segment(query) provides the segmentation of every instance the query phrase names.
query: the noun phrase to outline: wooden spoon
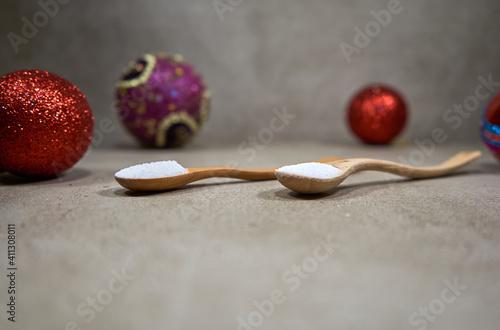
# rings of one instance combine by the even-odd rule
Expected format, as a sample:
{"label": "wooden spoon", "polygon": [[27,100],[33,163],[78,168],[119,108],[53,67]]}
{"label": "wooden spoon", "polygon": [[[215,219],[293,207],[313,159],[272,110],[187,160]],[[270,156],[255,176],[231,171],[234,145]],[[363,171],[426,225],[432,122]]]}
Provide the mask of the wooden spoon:
{"label": "wooden spoon", "polygon": [[[212,168],[187,168],[189,173],[175,176],[159,178],[148,178],[144,179],[130,178],[124,178],[115,176],[115,180],[122,186],[130,190],[143,191],[155,191],[173,189],[199,180],[216,177],[227,177],[253,181],[262,180],[267,180],[276,179],[275,170],[277,168],[249,170],[234,168],[214,167]],[[328,157],[326,158],[319,159],[314,162],[325,163],[343,159],[336,157]]]}
{"label": "wooden spoon", "polygon": [[390,173],[411,178],[429,178],[443,176],[451,173],[471,162],[482,155],[480,151],[463,151],[437,166],[427,167],[414,167],[388,161],[371,159],[346,159],[330,162],[329,164],[341,170],[336,176],[329,178],[316,178],[308,176],[295,174],[277,170],[276,175],[278,181],[286,187],[296,192],[304,194],[314,194],[326,192],[337,186],[353,173],[361,171],[378,171]]}

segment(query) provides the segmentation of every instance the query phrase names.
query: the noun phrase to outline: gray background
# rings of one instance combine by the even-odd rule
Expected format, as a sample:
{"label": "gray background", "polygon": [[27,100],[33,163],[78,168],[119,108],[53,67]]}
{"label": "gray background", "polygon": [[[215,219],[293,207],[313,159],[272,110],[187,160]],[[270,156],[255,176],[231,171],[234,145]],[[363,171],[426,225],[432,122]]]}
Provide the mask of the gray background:
{"label": "gray background", "polygon": [[97,128],[106,117],[116,122],[116,127],[94,146],[109,147],[133,145],[133,141],[123,129],[112,110],[114,83],[127,63],[145,52],[168,51],[183,54],[203,75],[213,95],[211,119],[193,145],[238,144],[268,125],[274,108],[286,108],[297,116],[285,130],[276,134],[275,140],[303,139],[333,143],[358,143],[348,130],[343,113],[353,93],[370,82],[383,82],[398,88],[407,100],[410,108],[410,119],[402,136],[409,139],[429,137],[433,127],[443,128],[456,141],[479,141],[477,130],[480,108],[455,131],[443,119],[443,113],[455,103],[460,103],[476,89],[478,76],[492,74],[495,81],[500,81],[500,4],[497,0],[421,1],[402,0],[403,11],[392,19],[360,54],[354,54],[350,63],[344,58],[339,45],[342,41],[353,45],[354,27],[364,28],[365,24],[373,19],[369,11],[387,9],[387,0],[327,1],[276,0],[272,1],[242,1],[220,19],[212,1],[117,1],[75,0],[60,6],[58,13],[15,53],[7,38],[8,32],[21,33],[22,17],[32,18],[41,8],[36,1],[0,0],[0,74],[26,68],[44,69],[61,75],[77,85],[87,96],[95,116]]}

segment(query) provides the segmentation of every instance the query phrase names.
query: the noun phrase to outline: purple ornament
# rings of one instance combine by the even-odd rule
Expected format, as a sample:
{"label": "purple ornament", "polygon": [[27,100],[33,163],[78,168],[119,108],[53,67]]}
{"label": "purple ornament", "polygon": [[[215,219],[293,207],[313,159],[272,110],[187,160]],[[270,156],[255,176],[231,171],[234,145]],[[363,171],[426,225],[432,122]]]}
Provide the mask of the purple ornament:
{"label": "purple ornament", "polygon": [[120,80],[116,84],[116,104],[120,118],[131,133],[144,145],[150,147],[177,147],[184,144],[197,134],[208,118],[211,96],[204,84],[202,77],[196,72],[192,66],[184,62],[184,58],[180,55],[160,54],[146,54],[129,64]]}

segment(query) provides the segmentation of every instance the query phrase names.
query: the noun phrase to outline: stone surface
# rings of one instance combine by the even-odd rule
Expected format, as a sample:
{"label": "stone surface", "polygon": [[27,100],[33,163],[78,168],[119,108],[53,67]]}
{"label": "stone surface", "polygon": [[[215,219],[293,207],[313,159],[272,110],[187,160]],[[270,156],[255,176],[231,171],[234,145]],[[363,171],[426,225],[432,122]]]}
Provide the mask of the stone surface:
{"label": "stone surface", "polygon": [[[0,329],[63,329],[75,322],[82,329],[238,329],[238,318],[244,319],[260,329],[421,329],[425,324],[427,329],[496,329],[499,323],[500,287],[498,276],[500,269],[500,165],[487,152],[477,161],[455,175],[436,179],[412,181],[381,173],[365,172],[351,177],[330,193],[320,196],[301,197],[289,191],[276,181],[246,182],[223,178],[207,180],[168,192],[136,193],[124,189],[114,181],[113,174],[121,168],[144,162],[174,159],[185,167],[222,166],[236,163],[245,168],[278,167],[328,156],[377,158],[397,161],[408,158],[415,148],[372,148],[311,143],[278,143],[266,147],[251,161],[231,147],[189,148],[173,151],[137,150],[94,150],[70,172],[59,179],[31,183],[6,174],[0,175],[0,275]],[[16,223],[17,249],[17,323],[6,322],[6,225]],[[476,149],[480,145],[446,145],[424,159],[426,165],[437,164],[461,150]],[[263,305],[267,316],[254,305]],[[427,311],[429,322],[419,314]]]}

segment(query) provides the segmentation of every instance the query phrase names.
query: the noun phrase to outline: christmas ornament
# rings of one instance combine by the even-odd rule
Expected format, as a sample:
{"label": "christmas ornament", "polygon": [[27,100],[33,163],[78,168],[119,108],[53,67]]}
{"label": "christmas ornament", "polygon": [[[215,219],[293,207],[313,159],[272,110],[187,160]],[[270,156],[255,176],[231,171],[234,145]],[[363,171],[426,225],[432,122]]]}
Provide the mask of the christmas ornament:
{"label": "christmas ornament", "polygon": [[93,116],[85,97],[76,86],[60,76],[45,71],[31,70],[23,70],[8,74],[0,78],[0,168],[14,174],[33,177],[51,177],[59,174],[73,166],[84,154],[88,148],[91,140],[93,129]]}
{"label": "christmas ornament", "polygon": [[204,84],[202,77],[196,72],[192,66],[186,63],[181,55],[159,54],[146,54],[135,61],[131,62],[124,72],[123,76],[116,84],[116,103],[119,115],[128,130],[144,145],[150,147],[176,147],[184,144],[199,132],[208,117],[210,102],[210,95]]}
{"label": "christmas ornament", "polygon": [[354,96],[349,106],[347,114],[349,125],[354,134],[366,143],[373,144],[386,144],[399,134],[405,125],[407,114],[407,108],[405,103],[401,96],[395,91],[388,87],[380,85],[371,85],[364,89]]}
{"label": "christmas ornament", "polygon": [[490,150],[496,158],[500,160],[500,92],[489,102],[483,111],[481,118],[480,127],[480,131],[482,139],[485,144]]}

